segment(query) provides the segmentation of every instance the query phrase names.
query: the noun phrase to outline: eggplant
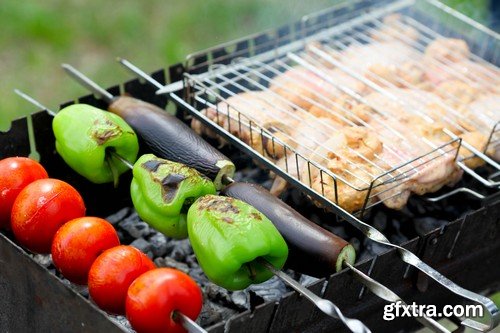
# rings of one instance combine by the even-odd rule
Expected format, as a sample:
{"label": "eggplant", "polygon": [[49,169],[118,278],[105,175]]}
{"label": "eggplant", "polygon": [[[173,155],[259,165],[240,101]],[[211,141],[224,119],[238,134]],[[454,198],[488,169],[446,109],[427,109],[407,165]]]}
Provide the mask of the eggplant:
{"label": "eggplant", "polygon": [[271,220],[288,244],[290,253],[287,261],[286,266],[302,273],[317,277],[326,277],[342,269],[344,262],[354,264],[356,254],[353,246],[343,239],[310,221],[261,186],[249,183],[234,182],[222,190],[221,194],[241,200],[253,206]]}
{"label": "eggplant", "polygon": [[201,138],[189,127],[180,120],[159,107],[128,96],[121,96],[113,99],[109,105],[108,110],[120,116],[127,122],[150,149],[152,153],[159,157],[191,166],[212,180],[218,190],[222,188],[222,176],[233,177],[235,170],[235,166],[227,157]]}

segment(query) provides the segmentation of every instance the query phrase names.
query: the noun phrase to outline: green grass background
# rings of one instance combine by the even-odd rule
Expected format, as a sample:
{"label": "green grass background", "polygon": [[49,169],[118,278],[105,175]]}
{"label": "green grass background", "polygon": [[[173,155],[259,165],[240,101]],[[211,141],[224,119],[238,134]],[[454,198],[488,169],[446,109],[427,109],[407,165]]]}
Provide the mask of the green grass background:
{"label": "green grass background", "polygon": [[[99,1],[95,0],[0,0],[0,13],[0,131],[9,128],[10,120],[36,110],[14,94],[11,90],[18,88],[30,94],[51,108],[57,108],[58,104],[87,93],[84,89],[65,76],[59,65],[64,62],[70,63],[104,86],[109,86],[131,77],[115,63],[115,56],[125,57],[147,71],[152,71],[182,60],[189,53],[213,46],[219,43],[281,25],[308,13],[334,5],[338,0],[295,0],[291,1],[265,0],[144,0]],[[488,0],[447,0],[448,4],[481,21],[488,20]]]}

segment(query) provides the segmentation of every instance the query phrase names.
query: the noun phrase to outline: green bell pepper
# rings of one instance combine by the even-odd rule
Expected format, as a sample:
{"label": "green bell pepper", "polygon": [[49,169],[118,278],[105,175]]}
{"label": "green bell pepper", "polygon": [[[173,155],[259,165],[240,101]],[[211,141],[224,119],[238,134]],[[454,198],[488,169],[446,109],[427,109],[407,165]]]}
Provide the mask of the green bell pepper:
{"label": "green bell pepper", "polygon": [[243,289],[254,283],[260,283],[266,281],[273,275],[259,260],[264,259],[278,269],[282,268],[288,256],[288,248],[286,242],[269,219],[252,206],[234,198],[210,195],[198,199],[190,208],[187,217],[189,238],[199,263],[208,278],[215,283],[229,290],[236,290]]}
{"label": "green bell pepper", "polygon": [[178,163],[159,158],[151,154],[147,154],[140,157],[135,164],[133,170],[133,179],[131,185],[131,197],[135,208],[141,218],[158,231],[172,238],[187,238],[186,214],[187,209],[197,198],[207,194],[213,194],[217,192],[212,181],[194,169]]}
{"label": "green bell pepper", "polygon": [[134,131],[121,117],[86,104],[73,104],[59,111],[53,120],[52,126],[56,141],[56,150],[66,163],[78,173],[94,183],[105,183],[113,181],[117,182],[118,176],[129,169],[109,152],[113,151],[132,163],[136,160],[139,149],[138,139]]}

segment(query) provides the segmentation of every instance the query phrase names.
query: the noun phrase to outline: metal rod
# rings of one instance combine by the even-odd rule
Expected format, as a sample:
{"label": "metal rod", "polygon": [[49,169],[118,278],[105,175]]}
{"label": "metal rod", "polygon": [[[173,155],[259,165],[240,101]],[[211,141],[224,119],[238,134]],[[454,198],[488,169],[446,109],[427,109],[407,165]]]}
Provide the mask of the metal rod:
{"label": "metal rod", "polygon": [[208,332],[204,329],[194,321],[192,319],[178,311],[174,311],[173,317],[175,321],[179,323],[190,333],[205,333]]}
{"label": "metal rod", "polygon": [[121,64],[131,72],[137,75],[148,82],[154,86],[158,89],[156,93],[157,95],[161,94],[170,93],[176,92],[183,89],[184,85],[182,80],[178,81],[165,85],[162,84],[156,80],[139,68],[127,60],[122,58],[117,58],[117,61]]}
{"label": "metal rod", "polygon": [[371,332],[361,321],[345,317],[337,306],[330,301],[320,297],[293,279],[288,275],[282,271],[278,270],[271,264],[261,258],[260,262],[275,275],[307,299],[316,305],[316,307],[326,314],[333,318],[341,320],[352,332],[368,333]]}
{"label": "metal rod", "polygon": [[161,83],[156,80],[136,66],[127,60],[119,57],[118,56],[117,61],[130,71],[148,82],[157,88],[160,89],[164,87]]}
{"label": "metal rod", "polygon": [[55,117],[56,113],[56,112],[48,108],[44,105],[30,96],[23,92],[18,89],[14,89],[14,92],[19,96],[27,101],[43,110],[48,111],[46,112]]}
{"label": "metal rod", "polygon": [[98,97],[102,98],[109,104],[114,100],[114,96],[90,79],[69,64],[63,64],[61,65],[65,72],[67,73],[78,82],[94,93]]}
{"label": "metal rod", "polygon": [[121,162],[127,167],[131,170],[133,169],[134,165],[129,161],[115,151],[113,150],[109,150],[109,152],[112,156],[116,158]]}
{"label": "metal rod", "polygon": [[[403,304],[406,304],[398,295],[388,288],[373,279],[347,262],[343,263],[354,273],[354,277],[370,290],[374,294],[379,297],[390,302],[399,302]],[[433,319],[426,316],[421,318],[417,317],[415,319],[427,327],[435,332],[448,333],[451,332]]]}
{"label": "metal rod", "polygon": [[433,202],[437,202],[444,199],[452,196],[459,193],[467,193],[479,199],[483,199],[486,197],[485,196],[470,189],[469,188],[461,187],[440,196],[436,197],[429,198],[425,198],[426,201]]}

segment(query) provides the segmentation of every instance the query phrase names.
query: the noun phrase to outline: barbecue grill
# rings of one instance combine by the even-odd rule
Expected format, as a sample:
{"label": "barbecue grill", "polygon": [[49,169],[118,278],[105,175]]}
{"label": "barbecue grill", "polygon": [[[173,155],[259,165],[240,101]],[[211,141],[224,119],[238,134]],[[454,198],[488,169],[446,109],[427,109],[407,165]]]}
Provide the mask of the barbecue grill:
{"label": "barbecue grill", "polygon": [[[337,182],[348,183],[284,142],[272,132],[227,103],[227,98],[241,91],[267,89],[272,78],[300,61],[308,61],[314,52],[321,55],[325,47],[310,42],[329,40],[338,34],[345,34],[344,42],[350,38],[360,43],[351,31],[361,30],[361,36],[371,36],[366,32],[381,26],[386,15],[397,12],[419,29],[427,33],[451,35],[458,24],[470,27],[464,34],[479,62],[497,63],[498,37],[484,28],[431,1],[395,1],[369,2],[364,1],[342,5],[316,15],[312,15],[295,24],[189,56],[185,66],[176,65],[169,68],[169,89],[178,91],[178,80],[183,80],[182,92],[170,96],[178,107],[179,117],[185,111],[262,165],[272,170],[336,215],[326,215],[324,222],[335,216],[356,226],[371,239],[384,241],[385,237],[358,218],[368,221],[380,210],[392,214],[389,210],[374,205],[391,198],[380,194],[396,189],[437,160],[453,156],[459,165],[465,161],[457,157],[461,139],[450,134],[449,141],[437,146],[427,142],[425,153],[391,166],[389,170],[376,175],[363,187],[351,184],[355,191],[366,192],[362,209],[355,214],[346,211],[325,195],[324,185],[319,191],[311,187],[311,172],[317,169],[322,179],[331,178],[336,198],[338,198]],[[482,291],[499,283],[500,263],[495,255],[500,245],[495,239],[500,225],[498,220],[500,205],[494,181],[498,166],[488,155],[469,147],[473,154],[489,165],[478,171],[461,167],[471,175],[460,184],[491,195],[466,216],[407,242],[402,245],[454,281],[470,290]],[[278,303],[266,302],[209,328],[209,332],[253,332],[294,330],[315,332],[345,330],[338,321],[327,319],[303,298],[294,293],[284,295]],[[357,264],[359,269],[395,291],[407,301],[440,305],[460,303],[464,300],[421,274],[401,260],[395,248]],[[309,289],[335,302],[348,316],[362,319],[370,328],[380,331],[415,328],[419,323],[409,318],[388,322],[382,320],[383,301],[368,293],[354,280],[351,272],[343,271],[328,278],[316,281]],[[91,185],[72,173],[54,153],[51,118],[44,112],[33,115],[33,130],[42,162],[53,177],[69,178],[84,194],[90,213],[104,216],[130,204],[126,188],[118,195],[110,187]],[[112,326],[101,313],[89,319],[88,311],[98,311],[85,301],[72,295],[85,305],[76,309],[35,309],[28,298],[19,301],[23,308],[36,312],[40,322],[53,328],[48,318],[56,313],[66,318],[74,317],[67,325],[93,321],[95,326],[113,330]],[[1,135],[2,155],[28,155],[30,146],[27,134],[28,120],[22,119],[13,123],[11,130]],[[11,263],[22,257],[32,276],[41,277],[34,282],[36,291],[48,279],[47,272],[41,270],[19,249],[2,236],[2,255]],[[245,128],[249,129],[250,140],[260,137],[259,143],[270,142],[275,152],[282,146],[285,156],[292,156],[293,164],[281,168],[264,148],[250,145],[236,136]],[[164,107],[166,100],[155,95],[154,88],[135,80],[123,85],[122,91]],[[236,132],[221,126],[200,111],[208,107],[215,109],[218,117],[227,117],[235,120]],[[20,270],[0,277],[20,288],[24,297],[31,292],[18,277],[24,273]],[[61,301],[69,291],[55,282],[54,295],[42,296]],[[346,73],[377,91],[381,88],[346,67]],[[487,149],[498,144],[497,123],[489,132]],[[439,25],[428,24],[434,21],[424,9],[429,6],[447,17],[438,17]],[[103,103],[92,96],[84,96],[79,101],[102,107]],[[472,42],[479,33],[485,43],[494,43],[496,50]],[[308,206],[304,215],[320,214],[316,208]],[[14,314],[15,309],[6,305],[5,317]],[[446,202],[459,206],[460,199],[448,198]],[[163,84],[163,71],[153,75]],[[113,86],[109,91],[116,95],[121,89]],[[224,110],[216,106],[224,100],[227,106]],[[20,324],[5,321],[10,329]],[[350,97],[359,102],[359,97],[351,92]],[[448,31],[446,24],[455,21]],[[295,200],[294,205],[300,207],[300,200]],[[110,205],[102,205],[105,197]],[[471,180],[480,180],[480,186]],[[321,57],[322,63],[330,58]],[[416,109],[415,114],[425,117]],[[295,167],[296,176],[290,175]],[[431,288],[432,293],[422,293]],[[390,137],[384,143],[390,145]],[[43,312],[51,315],[43,318]],[[233,150],[230,156],[238,153]]]}

